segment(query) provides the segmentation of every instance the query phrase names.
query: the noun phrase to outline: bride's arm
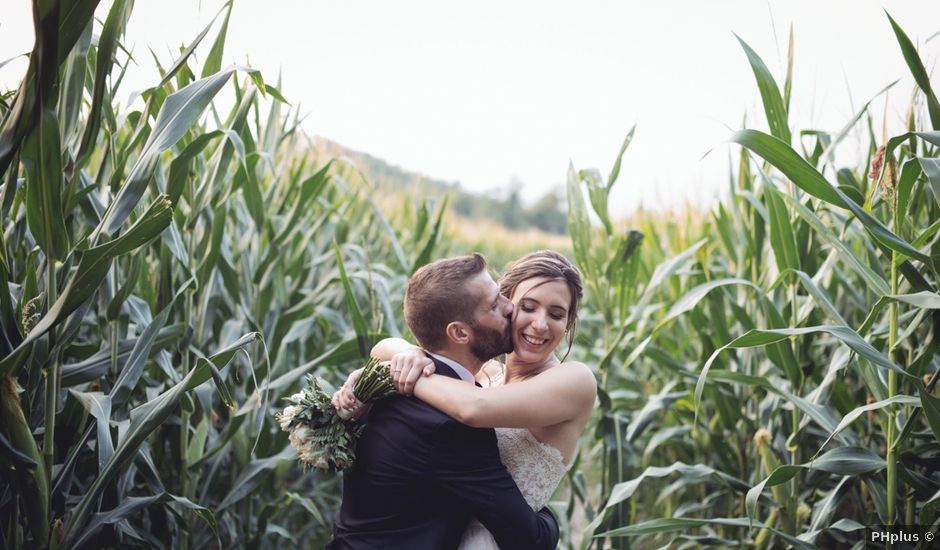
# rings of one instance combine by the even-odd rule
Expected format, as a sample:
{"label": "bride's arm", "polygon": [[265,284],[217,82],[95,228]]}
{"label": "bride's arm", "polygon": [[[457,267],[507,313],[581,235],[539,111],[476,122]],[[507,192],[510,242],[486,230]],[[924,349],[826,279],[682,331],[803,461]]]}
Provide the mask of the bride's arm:
{"label": "bride's arm", "polygon": [[422,349],[400,338],[386,338],[377,343],[371,350],[371,356],[377,359],[390,361],[391,374],[392,380],[398,392],[404,395],[412,395],[415,382],[419,377],[432,375],[436,370],[433,362]]}
{"label": "bride's arm", "polygon": [[553,425],[574,418],[593,405],[596,393],[596,380],[588,367],[581,363],[573,362],[554,367],[529,379],[504,385],[483,389],[452,378],[436,375],[418,379],[415,386],[415,396],[463,423],[475,427],[507,427],[534,428]]}
{"label": "bride's arm", "polygon": [[389,361],[399,352],[407,351],[420,348],[403,339],[399,338],[384,338],[373,346],[370,353],[371,357],[384,361]]}

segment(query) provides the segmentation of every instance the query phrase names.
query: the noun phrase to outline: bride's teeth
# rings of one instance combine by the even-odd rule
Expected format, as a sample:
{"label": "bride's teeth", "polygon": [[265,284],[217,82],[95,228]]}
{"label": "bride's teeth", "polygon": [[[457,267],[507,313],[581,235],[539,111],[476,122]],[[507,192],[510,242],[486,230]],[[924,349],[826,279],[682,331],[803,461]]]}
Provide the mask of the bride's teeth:
{"label": "bride's teeth", "polygon": [[542,345],[547,342],[547,339],[536,339],[527,335],[523,334],[522,336],[524,340],[533,345]]}

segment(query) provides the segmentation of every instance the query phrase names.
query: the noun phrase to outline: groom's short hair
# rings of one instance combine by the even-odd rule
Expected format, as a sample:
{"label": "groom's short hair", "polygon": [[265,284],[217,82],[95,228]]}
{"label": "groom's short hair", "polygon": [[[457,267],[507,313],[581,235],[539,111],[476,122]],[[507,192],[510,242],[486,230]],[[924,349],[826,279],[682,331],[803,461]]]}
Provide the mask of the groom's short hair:
{"label": "groom's short hair", "polygon": [[438,260],[422,267],[411,276],[405,295],[404,306],[405,321],[421,347],[432,351],[438,349],[446,343],[446,328],[449,323],[456,321],[472,324],[474,311],[478,305],[479,297],[474,295],[466,284],[471,278],[485,270],[487,266],[486,258],[477,252],[469,255]]}

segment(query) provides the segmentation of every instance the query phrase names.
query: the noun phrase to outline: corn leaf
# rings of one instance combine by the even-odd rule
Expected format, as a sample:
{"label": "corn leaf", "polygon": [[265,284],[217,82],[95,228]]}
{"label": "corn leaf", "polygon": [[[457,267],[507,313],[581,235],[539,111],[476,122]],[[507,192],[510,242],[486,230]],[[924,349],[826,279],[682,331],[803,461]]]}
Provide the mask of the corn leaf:
{"label": "corn leaf", "polygon": [[636,128],[636,124],[634,124],[627,134],[622,144],[609,175],[606,186],[607,193],[609,193],[613,185],[619,178],[623,156],[632,141]]}
{"label": "corn leaf", "polygon": [[919,380],[918,383],[918,390],[920,394],[920,400],[924,410],[929,425],[937,442],[940,442],[940,399],[930,393]]}
{"label": "corn leaf", "polygon": [[934,198],[938,205],[940,205],[940,159],[930,158],[917,158],[918,162],[924,173],[927,176],[931,191]]}
{"label": "corn leaf", "polygon": [[102,471],[113,454],[114,450],[110,430],[110,424],[112,405],[110,397],[100,392],[83,392],[71,389],[70,394],[78,400],[89,414],[95,418],[97,431],[98,471]]}
{"label": "corn leaf", "polygon": [[853,252],[849,248],[843,241],[837,237],[815,213],[798,201],[785,194],[781,195],[791,208],[813,228],[816,234],[822,237],[834,248],[839,251],[840,255],[865,281],[871,289],[881,295],[890,294],[890,289],[884,277],[875,272]]}
{"label": "corn leaf", "polygon": [[940,510],[940,491],[938,491],[922,506],[920,517],[920,521],[922,525],[931,525]]}
{"label": "corn leaf", "polygon": [[46,256],[59,261],[64,260],[69,248],[68,233],[65,226],[61,200],[62,186],[62,155],[59,137],[59,127],[55,113],[50,110],[42,110],[39,127],[34,129],[27,138],[23,150],[23,160],[28,176],[27,189],[27,219],[30,229]]}
{"label": "corn leaf", "polygon": [[765,198],[770,216],[770,240],[779,271],[790,269],[798,271],[801,269],[799,256],[797,249],[795,234],[784,201],[780,196],[782,193],[769,185],[765,185]]}
{"label": "corn leaf", "polygon": [[745,41],[735,34],[735,36],[744,50],[750,64],[758,85],[769,127],[772,135],[787,144],[791,143],[791,135],[787,120],[787,110],[782,99],[778,85],[768,69],[760,57]]}
{"label": "corn leaf", "polygon": [[116,0],[112,5],[98,40],[92,100],[90,109],[86,116],[87,121],[77,156],[76,163],[80,166],[91,151],[97,138],[100,125],[102,104],[105,99],[106,86],[111,73],[119,40],[125,29],[133,6],[133,0]]}
{"label": "corn leaf", "polygon": [[445,196],[440,205],[437,216],[431,231],[422,248],[411,267],[410,273],[414,273],[418,269],[430,262],[434,248],[438,245],[440,240],[442,223],[448,200],[448,196]]}
{"label": "corn leaf", "polygon": [[657,325],[656,330],[657,330],[672,320],[695,307],[705,296],[713,290],[720,287],[738,285],[750,287],[758,292],[762,292],[761,288],[748,280],[739,278],[725,278],[704,283],[695,287],[673,303],[672,307],[668,311],[663,319]]}
{"label": "corn leaf", "polygon": [[117,404],[123,404],[128,398],[142,375],[146,360],[150,357],[156,341],[163,330],[171,311],[191,285],[193,281],[192,278],[181,286],[174,297],[166,307],[158,313],[134,342],[134,347],[129,353],[125,362],[110,392],[110,399]]}
{"label": "corn leaf", "polygon": [[790,480],[802,470],[816,470],[842,476],[853,476],[871,473],[885,468],[887,464],[883,458],[867,448],[859,447],[838,447],[811,461],[800,465],[783,465],[776,468],[769,476],[749,490],[745,498],[745,502],[749,517],[753,519],[757,517],[757,500],[765,488],[782,484]]}
{"label": "corn leaf", "polygon": [[817,454],[831,441],[834,436],[846,428],[859,418],[864,413],[881,409],[891,405],[899,404],[916,407],[921,405],[920,401],[914,397],[906,395],[897,395],[891,398],[879,401],[855,408],[843,417],[835,429],[822,444]]}
{"label": "corn leaf", "polygon": [[77,270],[70,278],[58,299],[14,351],[0,362],[0,377],[11,373],[25,358],[31,348],[32,343],[74,311],[94,294],[106,276],[113,258],[131,252],[150,241],[164,230],[172,220],[172,208],[166,196],[160,196],[148,211],[123,235],[114,240],[87,250],[82,254]]}
{"label": "corn leaf", "polygon": [[88,526],[73,543],[73,547],[79,547],[93,540],[95,536],[103,526],[116,524],[139,513],[144,509],[156,504],[167,503],[179,505],[193,510],[210,528],[218,540],[218,526],[213,512],[207,508],[197,505],[188,499],[165,493],[142,497],[133,496],[124,498],[119,505],[113,509],[103,512],[96,513],[91,519]]}
{"label": "corn leaf", "polygon": [[729,348],[737,349],[766,346],[786,339],[790,337],[822,332],[834,336],[858,354],[876,365],[887,369],[912,379],[916,378],[889,360],[884,354],[873,347],[849,327],[834,325],[822,325],[819,326],[782,329],[754,329],[715,350],[706,362],[696,384],[694,395],[694,406],[696,410],[696,419],[705,382],[708,377],[708,371],[721,352]]}
{"label": "corn leaf", "polygon": [[742,130],[732,136],[731,141],[746,147],[769,162],[788,177],[796,185],[814,197],[840,207],[850,210],[876,239],[886,246],[904,255],[924,261],[929,261],[929,257],[914,248],[908,243],[896,235],[837,188],[830,185],[822,175],[785,143],[774,137],[755,130]]}
{"label": "corn leaf", "polygon": [[826,162],[831,161],[835,152],[837,146],[847,137],[854,126],[863,118],[872,102],[879,97],[884,94],[901,80],[895,80],[883,88],[868,100],[848,123],[838,132],[825,149],[820,158],[821,162]]}
{"label": "corn leaf", "polygon": [[195,367],[178,383],[155,398],[132,410],[130,425],[122,437],[111,458],[96,478],[74,510],[65,528],[65,542],[69,544],[78,539],[84,531],[89,516],[102,493],[133,457],[144,440],[172,414],[186,393],[207,381],[212,375],[210,367],[217,362],[227,362],[241,347],[254,340],[254,335],[247,335],[210,357],[208,361],[198,361]]}
{"label": "corn leaf", "polygon": [[579,171],[578,175],[579,179],[585,183],[592,208],[602,223],[609,236],[614,233],[613,225],[609,217],[608,208],[608,188],[603,181],[600,172],[596,169],[585,170]]}
{"label": "corn leaf", "polygon": [[626,324],[634,322],[640,318],[644,312],[644,310],[664,281],[690,262],[701,247],[705,244],[706,240],[700,240],[685,250],[675,256],[664,261],[656,266],[642,294],[634,306],[634,308]]}
{"label": "corn leaf", "polygon": [[[780,384],[765,376],[753,376],[738,372],[723,370],[711,370],[708,375],[709,380],[759,387],[782,398],[791,403],[829,433],[836,431],[837,423],[837,418],[832,409],[823,405],[817,404],[783,389]],[[841,433],[836,433],[835,438],[843,445],[848,446],[854,441]]]}
{"label": "corn leaf", "polygon": [[802,285],[814,300],[836,324],[848,326],[847,322],[838,310],[824,290],[819,287],[805,272],[796,270],[787,270],[782,272],[777,281],[770,288],[775,288],[779,282],[783,281],[785,277],[791,274],[795,275]]}
{"label": "corn leaf", "polygon": [[933,91],[927,71],[914,45],[904,31],[886,11],[887,16],[900,46],[905,60],[918,86],[926,97],[929,116],[934,130],[940,131],[940,103]]}
{"label": "corn leaf", "polygon": [[193,83],[168,97],[160,111],[151,134],[139,155],[124,184],[119,190],[94,234],[93,241],[101,231],[109,235],[114,234],[124,223],[136,206],[151,180],[153,172],[159,159],[159,154],[173,146],[192,126],[217,93],[230,77],[236,68],[230,68],[207,78]]}
{"label": "corn leaf", "polygon": [[712,518],[706,519],[680,518],[665,518],[646,521],[595,535],[595,537],[628,537],[682,531],[687,531],[693,528],[715,525],[719,526],[734,527],[747,529],[752,528],[761,529],[766,528],[789,543],[794,547],[803,550],[814,550],[816,546],[771,527],[755,522],[751,522],[746,518]]}
{"label": "corn leaf", "polygon": [[568,201],[568,224],[573,248],[578,265],[584,270],[589,278],[596,270],[588,254],[591,247],[591,229],[587,209],[581,188],[581,183],[573,164],[569,163],[566,188]]}
{"label": "corn leaf", "polygon": [[269,457],[253,460],[233,482],[230,490],[219,504],[216,510],[220,512],[228,508],[249,494],[265,480],[264,474],[275,468],[284,461],[291,460],[296,457],[296,452],[291,446],[286,446],[282,451],[275,455]]}
{"label": "corn leaf", "polygon": [[227,32],[233,4],[230,0],[226,5],[227,9],[226,14],[219,31],[204,64],[202,73],[200,78],[205,78],[220,71],[222,64],[222,60]]}
{"label": "corn leaf", "polygon": [[347,276],[339,245],[334,241],[333,245],[335,253],[339,275],[345,294],[347,304],[353,320],[353,324],[359,345],[360,356],[364,358],[369,357],[369,351],[371,346],[368,339],[368,326],[362,313],[359,307],[348,277]]}
{"label": "corn leaf", "polygon": [[[63,387],[73,386],[92,381],[107,375],[110,371],[111,363],[111,349],[105,349],[84,360],[74,363],[63,365],[61,370]],[[159,331],[154,339],[150,352],[150,356],[160,350],[175,346],[180,339],[186,337],[188,327],[183,324],[179,323],[164,327]],[[118,370],[124,369],[135,346],[141,340],[136,338],[132,340],[122,340],[118,343],[117,356]]]}
{"label": "corn leaf", "polygon": [[92,19],[100,0],[75,0],[68,2],[64,2],[58,18],[57,65],[62,63],[68,55]]}

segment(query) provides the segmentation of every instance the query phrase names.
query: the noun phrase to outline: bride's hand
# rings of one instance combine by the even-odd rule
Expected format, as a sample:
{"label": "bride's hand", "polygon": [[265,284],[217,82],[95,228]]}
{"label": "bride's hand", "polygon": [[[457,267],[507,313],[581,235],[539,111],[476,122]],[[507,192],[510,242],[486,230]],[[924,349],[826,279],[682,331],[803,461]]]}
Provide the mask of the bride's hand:
{"label": "bride's hand", "polygon": [[352,410],[360,403],[353,392],[356,382],[363,371],[363,367],[350,373],[346,381],[341,388],[334,393],[331,401],[334,407],[338,410]]}
{"label": "bride's hand", "polygon": [[398,393],[405,395],[411,395],[418,379],[422,376],[429,376],[435,372],[435,366],[432,360],[419,347],[411,350],[400,352],[394,355],[390,363],[391,376]]}

